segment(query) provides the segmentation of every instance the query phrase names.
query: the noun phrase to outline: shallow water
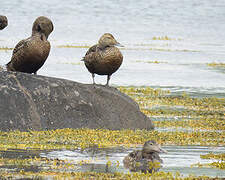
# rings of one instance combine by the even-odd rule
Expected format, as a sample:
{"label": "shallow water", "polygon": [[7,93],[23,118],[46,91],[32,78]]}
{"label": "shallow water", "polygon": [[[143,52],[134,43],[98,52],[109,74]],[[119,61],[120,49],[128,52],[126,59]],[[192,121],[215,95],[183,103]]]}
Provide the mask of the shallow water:
{"label": "shallow water", "polygon": [[[123,159],[127,154],[135,149],[141,149],[141,147],[139,146],[135,148],[126,148],[122,147],[112,148],[105,148],[100,149],[96,148],[91,148],[83,150],[55,150],[49,151],[27,150],[18,150],[0,151],[0,158],[19,159],[25,159],[33,157],[40,157],[58,161],[63,160],[71,165],[75,164],[75,168],[63,169],[63,168],[56,170],[61,172],[68,171],[80,171],[87,172],[85,171],[106,172],[110,173],[117,172],[128,172],[128,170],[123,167]],[[166,154],[160,154],[160,156],[163,160],[164,163],[162,168],[159,170],[166,172],[180,172],[183,176],[187,176],[191,174],[196,176],[205,175],[215,177],[225,177],[225,170],[223,170],[212,168],[206,168],[190,167],[194,164],[201,163],[201,164],[215,162],[216,160],[201,159],[200,154],[202,155],[210,153],[222,153],[225,151],[225,147],[215,147],[193,146],[166,146],[162,147],[169,152]],[[38,164],[40,165],[35,164],[30,166],[17,165],[5,166],[1,165],[0,170],[16,171],[20,171],[22,169],[26,171],[38,172],[42,170],[48,170],[52,171],[51,167],[43,163]],[[105,165],[110,161],[112,164],[109,166]],[[79,165],[82,160],[83,164]]]}
{"label": "shallow water", "polygon": [[[164,162],[163,167],[161,170],[167,172],[179,172],[185,176],[190,175],[188,174],[193,174],[197,176],[201,175],[225,177],[225,170],[216,169],[208,168],[199,168],[195,167],[191,168],[190,166],[197,163],[208,163],[215,162],[212,160],[200,159],[200,154],[215,153],[224,153],[225,149],[224,147],[212,147],[214,148],[195,146],[165,146],[164,148],[169,153],[160,155]],[[46,157],[50,159],[56,159],[56,158],[64,160],[68,160],[72,163],[73,162],[78,162],[82,160],[87,161],[89,163],[78,168],[78,171],[86,171],[109,172],[128,172],[128,170],[123,167],[123,159],[127,154],[135,149],[140,149],[140,147],[134,148],[120,148],[108,149],[92,149],[88,151],[54,151],[46,153],[41,154],[42,157]],[[107,167],[106,165],[108,161],[111,161],[112,163],[111,167]],[[117,165],[119,161],[119,167]]]}

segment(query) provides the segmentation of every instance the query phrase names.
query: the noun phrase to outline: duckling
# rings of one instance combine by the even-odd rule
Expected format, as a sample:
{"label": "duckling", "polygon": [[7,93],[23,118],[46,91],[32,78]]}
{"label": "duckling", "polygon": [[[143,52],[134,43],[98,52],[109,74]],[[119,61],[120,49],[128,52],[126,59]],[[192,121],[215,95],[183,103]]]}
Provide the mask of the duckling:
{"label": "duckling", "polygon": [[4,16],[0,15],[0,30],[2,30],[8,25],[8,21],[6,16]]}
{"label": "duckling", "polygon": [[40,16],[34,21],[32,29],[32,33],[31,37],[28,38],[20,41],[15,47],[13,51],[11,60],[6,66],[8,71],[16,71],[28,73],[32,73],[36,74],[38,70],[42,67],[46,60],[49,54],[51,46],[50,45],[49,41],[47,40],[49,35],[53,30],[53,24],[51,20],[46,17],[42,16]]}
{"label": "duckling", "polygon": [[159,170],[163,161],[159,156],[159,152],[160,154],[162,152],[167,153],[167,151],[162,149],[159,144],[158,144],[153,140],[152,140],[145,142],[145,143],[142,149],[143,150],[136,150],[130,153],[126,156],[125,157],[123,161],[124,167],[134,172],[140,171],[144,173],[150,172],[149,173],[155,172]]}
{"label": "duckling", "polygon": [[123,59],[123,56],[118,48],[114,47],[117,46],[123,46],[118,42],[116,41],[112,34],[108,33],[105,33],[105,34],[101,36],[97,44],[89,48],[89,49],[82,60],[83,62],[84,60],[85,65],[88,70],[92,75],[93,80],[93,84],[95,84],[94,78],[95,74],[102,75],[107,75],[107,81],[106,86],[108,86],[111,75],[118,70],[118,69],[122,63]]}

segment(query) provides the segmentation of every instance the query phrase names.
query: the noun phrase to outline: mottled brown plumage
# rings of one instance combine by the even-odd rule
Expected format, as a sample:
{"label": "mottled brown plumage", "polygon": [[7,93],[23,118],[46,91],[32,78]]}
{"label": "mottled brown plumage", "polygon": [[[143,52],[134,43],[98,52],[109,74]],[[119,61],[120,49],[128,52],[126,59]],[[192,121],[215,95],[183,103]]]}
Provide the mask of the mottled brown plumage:
{"label": "mottled brown plumage", "polygon": [[33,24],[31,37],[28,38],[20,41],[16,46],[13,51],[12,57],[10,62],[7,65],[7,70],[10,71],[16,71],[28,73],[32,73],[36,74],[36,73],[42,66],[45,62],[49,54],[50,50],[50,44],[48,40],[47,40],[49,35],[53,30],[53,24],[51,20],[46,17],[42,16],[36,19]]}
{"label": "mottled brown plumage", "polygon": [[160,145],[155,142],[154,140],[146,141],[143,147],[142,150],[136,150],[130,153],[126,156],[125,157],[123,161],[124,167],[134,172],[139,171],[146,173],[148,172],[150,173],[158,171],[161,166],[161,165],[163,162],[161,158],[159,157],[159,153],[162,152],[166,153],[168,151],[163,150],[160,146]]}
{"label": "mottled brown plumage", "polygon": [[97,44],[91,47],[87,52],[83,60],[85,63],[85,65],[90,73],[92,73],[93,83],[94,84],[95,84],[94,77],[95,74],[102,75],[107,75],[107,81],[106,85],[110,84],[109,83],[110,77],[114,72],[116,72],[122,63],[123,59],[123,57],[119,49],[114,46],[121,46],[110,33],[106,33],[99,39],[98,44]]}
{"label": "mottled brown plumage", "polygon": [[4,16],[0,15],[0,30],[4,29],[8,24],[8,21],[6,16]]}

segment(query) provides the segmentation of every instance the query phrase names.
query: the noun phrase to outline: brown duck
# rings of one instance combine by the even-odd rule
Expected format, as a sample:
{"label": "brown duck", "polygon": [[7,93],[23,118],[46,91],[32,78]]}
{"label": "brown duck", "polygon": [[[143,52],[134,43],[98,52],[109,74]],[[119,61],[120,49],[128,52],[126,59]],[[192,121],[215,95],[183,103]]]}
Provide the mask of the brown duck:
{"label": "brown duck", "polygon": [[8,25],[8,21],[6,16],[4,16],[0,15],[0,30],[2,30]]}
{"label": "brown duck", "polygon": [[95,84],[94,78],[95,74],[102,75],[107,75],[107,81],[106,85],[108,86],[111,75],[118,70],[118,69],[122,63],[123,59],[123,57],[119,49],[114,46],[123,46],[118,42],[116,41],[112,34],[108,33],[106,33],[99,39],[98,44],[97,44],[91,47],[87,52],[85,56],[82,60],[84,61],[85,65],[88,70],[92,75],[93,80],[93,84]]}
{"label": "brown duck", "polygon": [[159,156],[159,152],[160,154],[162,152],[167,153],[167,151],[162,149],[159,144],[158,144],[153,140],[152,140],[145,142],[145,143],[142,149],[143,150],[136,150],[130,153],[126,156],[125,157],[123,161],[124,167],[134,172],[140,171],[145,173],[149,172],[150,173],[158,171],[161,166],[161,165],[163,162],[161,158]]}
{"label": "brown duck", "polygon": [[31,37],[28,38],[20,41],[16,46],[13,51],[12,57],[10,62],[6,65],[8,71],[16,71],[28,73],[32,73],[36,74],[38,70],[42,67],[46,60],[49,54],[50,50],[50,44],[48,40],[47,40],[49,35],[53,30],[53,24],[51,20],[46,17],[42,16],[36,19],[33,24]]}

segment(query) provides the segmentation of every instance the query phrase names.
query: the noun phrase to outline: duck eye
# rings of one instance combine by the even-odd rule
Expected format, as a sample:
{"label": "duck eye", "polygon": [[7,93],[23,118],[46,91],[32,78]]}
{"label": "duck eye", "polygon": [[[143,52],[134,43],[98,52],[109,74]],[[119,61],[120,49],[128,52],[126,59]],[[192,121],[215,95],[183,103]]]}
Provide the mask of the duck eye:
{"label": "duck eye", "polygon": [[41,29],[40,25],[38,25],[37,30],[39,33],[41,30]]}

